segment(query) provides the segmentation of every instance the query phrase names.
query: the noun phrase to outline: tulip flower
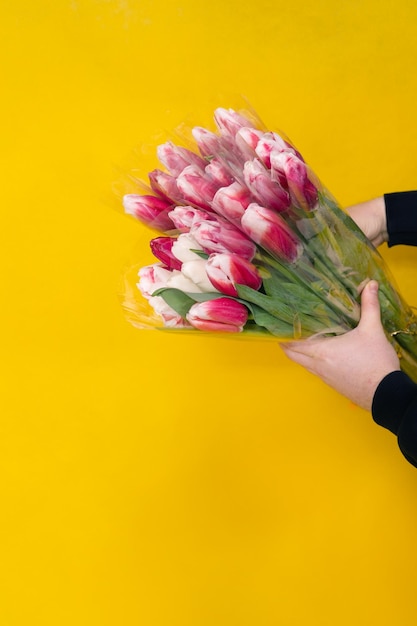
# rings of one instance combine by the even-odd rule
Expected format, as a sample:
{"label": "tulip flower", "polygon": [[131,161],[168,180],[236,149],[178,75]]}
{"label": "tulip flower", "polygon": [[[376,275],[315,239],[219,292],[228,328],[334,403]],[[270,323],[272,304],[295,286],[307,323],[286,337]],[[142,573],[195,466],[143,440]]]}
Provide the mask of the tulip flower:
{"label": "tulip flower", "polygon": [[188,233],[192,227],[199,222],[205,220],[216,220],[217,218],[213,213],[209,213],[201,209],[199,209],[189,206],[176,206],[173,210],[169,212],[169,216],[175,226],[181,233]]}
{"label": "tulip flower", "polygon": [[294,154],[287,152],[283,152],[273,156],[272,161],[274,171],[279,171],[283,172],[286,178],[291,200],[294,205],[307,210],[313,208],[317,203],[318,198],[316,186],[309,180],[307,167],[304,161],[300,159]]}
{"label": "tulip flower", "polygon": [[202,127],[194,127],[192,130],[192,134],[203,157],[211,158],[215,155],[219,156],[223,156],[230,151],[232,153],[234,144],[230,138],[220,136]]}
{"label": "tulip flower", "polygon": [[286,151],[296,153],[292,146],[279,135],[273,132],[268,132],[263,134],[256,146],[255,151],[258,157],[261,161],[268,169],[271,167],[270,158],[272,151],[279,152]]}
{"label": "tulip flower", "polygon": [[272,181],[269,171],[263,166],[259,160],[255,159],[245,163],[244,170],[244,178],[247,186],[257,201],[259,203],[279,212],[284,211],[290,206],[290,196],[278,183]]}
{"label": "tulip flower", "polygon": [[138,287],[144,297],[156,313],[160,316],[163,321],[164,326],[174,328],[181,328],[188,327],[189,323],[174,311],[165,301],[161,296],[152,296],[152,293],[159,289],[167,286],[174,273],[162,267],[161,264],[155,263],[155,264],[143,267],[139,271],[139,278]]}
{"label": "tulip flower", "polygon": [[193,250],[199,250],[203,251],[203,247],[198,243],[194,236],[190,233],[181,233],[173,243],[171,250],[171,252],[177,259],[183,263],[198,258],[196,254]]}
{"label": "tulip flower", "polygon": [[233,223],[240,223],[240,220],[247,207],[254,199],[247,187],[236,181],[229,186],[220,188],[213,197],[212,206],[215,211],[223,217],[229,220]]}
{"label": "tulip flower", "polygon": [[205,168],[205,172],[214,182],[223,187],[229,185],[233,182],[233,177],[227,167],[217,158],[213,158]]}
{"label": "tulip flower", "polygon": [[190,232],[192,236],[207,253],[222,252],[226,252],[235,253],[249,260],[253,258],[256,252],[256,246],[250,239],[237,228],[225,220],[219,221],[204,221],[197,224]]}
{"label": "tulip flower", "polygon": [[221,133],[226,136],[234,137],[241,128],[248,127],[253,127],[253,125],[249,119],[231,109],[228,110],[224,108],[217,108],[214,113],[215,122]]}
{"label": "tulip flower", "polygon": [[268,208],[252,203],[247,209],[241,220],[241,224],[244,231],[249,237],[272,255],[288,262],[293,263],[301,256],[303,248],[300,241],[279,214]]}
{"label": "tulip flower", "polygon": [[170,277],[167,282],[166,287],[171,288],[179,289],[185,293],[202,293],[203,291],[192,279],[186,276],[182,272],[178,271],[173,271]]}
{"label": "tulip flower", "polygon": [[133,216],[146,225],[156,230],[163,232],[174,229],[174,225],[168,214],[172,208],[172,203],[160,197],[149,195],[126,194],[123,198],[123,204],[125,212]]}
{"label": "tulip flower", "polygon": [[178,188],[176,178],[170,174],[158,169],[155,169],[148,174],[151,187],[154,191],[173,203],[183,203],[184,199]]}
{"label": "tulip flower", "polygon": [[203,158],[191,151],[183,147],[177,146],[171,142],[167,142],[157,147],[157,155],[160,161],[169,171],[174,176],[178,176],[184,168],[190,165],[194,165],[204,170],[206,163]]}
{"label": "tulip flower", "polygon": [[193,281],[193,283],[197,285],[202,292],[215,292],[217,290],[208,276],[207,271],[207,260],[199,258],[198,259],[185,262],[182,265],[181,271],[183,275]]}
{"label": "tulip flower", "polygon": [[241,332],[248,319],[248,312],[245,306],[235,300],[225,297],[221,297],[216,299],[203,302],[192,305],[186,316],[187,321],[194,327],[200,330],[206,331],[227,332]]}
{"label": "tulip flower", "polygon": [[253,289],[258,290],[262,284],[262,279],[256,267],[247,260],[235,254],[219,253],[221,254],[212,254],[207,261],[205,269],[208,277],[213,286],[222,293],[226,295],[237,297],[238,293],[236,288],[236,284],[245,285]]}
{"label": "tulip flower", "polygon": [[173,255],[172,250],[173,245],[177,239],[173,237],[159,237],[151,240],[150,245],[153,255],[161,261],[167,269],[172,270],[181,270],[182,263]]}
{"label": "tulip flower", "polygon": [[177,178],[177,186],[183,196],[188,202],[204,209],[210,210],[210,203],[219,187],[219,183],[214,183],[201,169],[194,165],[189,165],[181,172]]}

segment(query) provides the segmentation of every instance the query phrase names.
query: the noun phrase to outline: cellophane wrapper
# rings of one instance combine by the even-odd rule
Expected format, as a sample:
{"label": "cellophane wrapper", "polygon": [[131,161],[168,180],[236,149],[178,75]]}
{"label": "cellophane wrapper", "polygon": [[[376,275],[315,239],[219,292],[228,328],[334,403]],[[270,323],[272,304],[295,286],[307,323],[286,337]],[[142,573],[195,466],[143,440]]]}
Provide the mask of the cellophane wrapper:
{"label": "cellophane wrapper", "polygon": [[135,167],[123,172],[115,187],[121,207],[147,229],[146,251],[142,245],[124,273],[121,299],[127,318],[135,327],[181,333],[220,333],[224,336],[266,338],[289,340],[342,334],[357,326],[360,316],[360,292],[370,279],[378,280],[382,322],[387,336],[399,355],[402,369],[417,381],[417,320],[412,309],[402,298],[381,255],[323,185],[285,134],[268,129],[250,106],[238,109],[216,108],[212,128],[183,124],[172,132],[167,140],[155,147],[155,167],[144,178]]}

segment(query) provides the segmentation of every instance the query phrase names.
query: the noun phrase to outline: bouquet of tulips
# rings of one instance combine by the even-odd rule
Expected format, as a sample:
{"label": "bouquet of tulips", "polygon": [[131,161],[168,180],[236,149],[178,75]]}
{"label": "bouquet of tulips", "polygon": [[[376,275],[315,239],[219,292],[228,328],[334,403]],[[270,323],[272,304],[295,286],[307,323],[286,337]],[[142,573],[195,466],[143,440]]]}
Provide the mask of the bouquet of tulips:
{"label": "bouquet of tulips", "polygon": [[157,156],[164,169],[155,169],[148,174],[148,181],[140,181],[132,173],[130,180],[134,193],[123,194],[124,211],[157,232],[149,244],[156,261],[141,268],[135,266],[126,279],[124,306],[135,325],[178,330],[237,333],[288,339],[344,333],[357,325],[360,314],[360,291],[370,278],[378,280],[383,323],[387,334],[402,359],[403,368],[416,379],[417,370],[416,317],[397,291],[381,256],[317,178],[298,151],[285,136],[267,130],[253,111],[217,108],[214,113],[216,131],[196,126],[192,128],[188,142],[168,141],[158,146]]}

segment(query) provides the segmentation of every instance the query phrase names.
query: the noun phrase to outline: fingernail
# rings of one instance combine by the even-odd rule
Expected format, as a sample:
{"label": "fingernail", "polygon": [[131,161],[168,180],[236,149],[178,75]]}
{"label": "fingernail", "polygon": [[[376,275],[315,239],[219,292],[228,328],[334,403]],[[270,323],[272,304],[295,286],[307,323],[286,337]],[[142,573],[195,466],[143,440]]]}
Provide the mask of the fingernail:
{"label": "fingernail", "polygon": [[378,291],[379,286],[377,281],[373,280],[371,280],[368,286],[368,288],[371,292],[375,293],[379,292]]}

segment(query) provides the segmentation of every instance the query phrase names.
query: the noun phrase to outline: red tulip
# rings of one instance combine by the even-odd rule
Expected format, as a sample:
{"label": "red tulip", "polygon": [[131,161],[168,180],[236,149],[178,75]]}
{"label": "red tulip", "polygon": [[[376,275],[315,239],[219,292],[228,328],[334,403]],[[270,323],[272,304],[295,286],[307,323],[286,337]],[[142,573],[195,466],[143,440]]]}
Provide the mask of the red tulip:
{"label": "red tulip", "polygon": [[176,240],[176,238],[172,237],[159,237],[151,240],[150,243],[151,250],[155,257],[159,259],[164,265],[164,266],[170,270],[180,270],[183,263],[175,257],[172,252],[172,247]]}
{"label": "red tulip", "polygon": [[194,165],[189,165],[181,172],[177,178],[177,186],[183,196],[188,202],[204,209],[210,210],[210,204],[215,194],[219,187],[219,183],[214,183],[201,169]]}

